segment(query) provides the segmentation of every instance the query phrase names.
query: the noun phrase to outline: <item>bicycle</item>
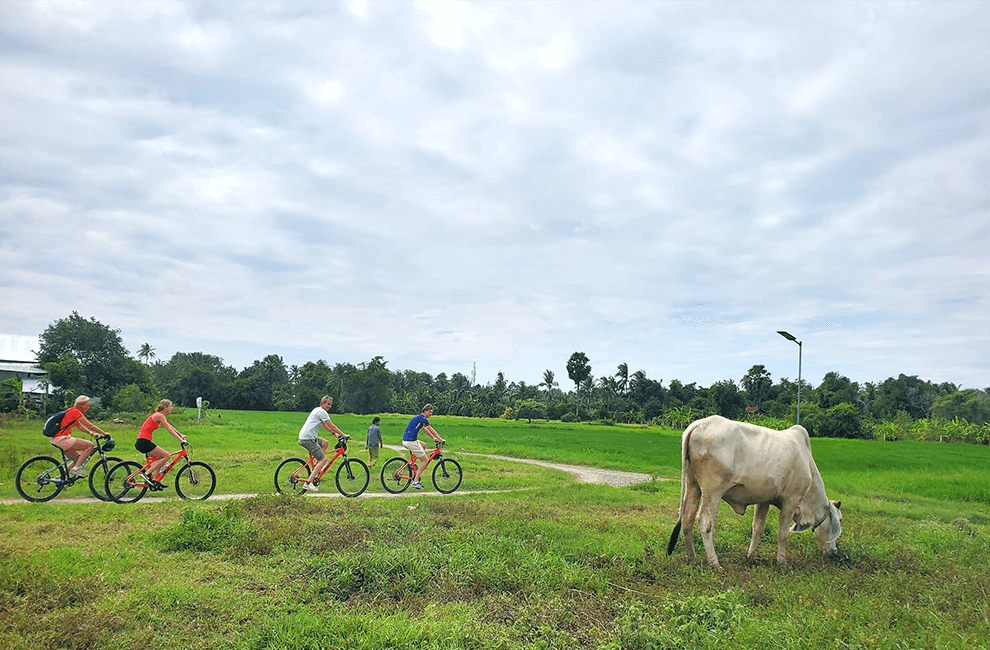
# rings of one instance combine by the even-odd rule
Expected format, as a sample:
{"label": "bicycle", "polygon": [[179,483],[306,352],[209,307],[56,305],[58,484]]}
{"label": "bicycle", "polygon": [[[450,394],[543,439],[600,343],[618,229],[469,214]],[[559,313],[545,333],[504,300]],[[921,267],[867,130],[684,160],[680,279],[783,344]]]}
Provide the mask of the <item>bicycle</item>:
{"label": "bicycle", "polygon": [[[417,468],[415,455],[411,451],[409,461],[400,456],[391,458],[382,466],[381,481],[385,490],[396,495],[406,490],[412,484]],[[427,457],[427,462],[437,459],[432,474],[433,486],[441,493],[446,494],[452,493],[460,486],[462,479],[462,469],[456,460],[443,457],[440,449],[443,443],[435,442],[435,450]]]}
{"label": "bicycle", "polygon": [[211,496],[216,486],[216,478],[214,470],[204,462],[190,460],[188,451],[191,446],[188,442],[182,442],[180,451],[171,453],[169,461],[151,483],[143,477],[157,459],[149,456],[143,466],[134,461],[122,461],[112,467],[106,476],[106,491],[113,501],[120,504],[136,502],[143,497],[148,490],[159,491],[167,488],[160,485],[161,479],[183,458],[185,462],[176,475],[174,485],[177,493],[181,498],[189,500],[205,500]]}
{"label": "bicycle", "polygon": [[[25,499],[31,502],[46,502],[56,497],[62,490],[67,489],[83,478],[72,475],[69,471],[69,466],[76,459],[67,457],[61,448],[61,462],[50,456],[36,456],[25,461],[17,471],[15,481],[18,493]],[[101,459],[92,466],[88,475],[88,482],[91,493],[100,501],[110,501],[109,496],[100,490],[105,488],[105,479],[110,463],[121,462],[120,458],[105,455],[115,447],[115,443],[110,436],[96,436],[96,448],[83,464],[83,468],[97,454]]]}
{"label": "bicycle", "polygon": [[[370,470],[361,459],[351,459],[347,457],[347,438],[338,439],[335,448],[336,452],[323,469],[312,481],[312,485],[318,485],[320,480],[336,459],[343,457],[343,461],[338,467],[335,476],[336,489],[343,495],[350,498],[357,497],[366,490],[370,481]],[[308,461],[298,458],[290,458],[283,461],[277,468],[274,475],[275,487],[278,493],[294,492],[301,495],[305,491],[301,485],[307,480],[317,462],[311,453]]]}

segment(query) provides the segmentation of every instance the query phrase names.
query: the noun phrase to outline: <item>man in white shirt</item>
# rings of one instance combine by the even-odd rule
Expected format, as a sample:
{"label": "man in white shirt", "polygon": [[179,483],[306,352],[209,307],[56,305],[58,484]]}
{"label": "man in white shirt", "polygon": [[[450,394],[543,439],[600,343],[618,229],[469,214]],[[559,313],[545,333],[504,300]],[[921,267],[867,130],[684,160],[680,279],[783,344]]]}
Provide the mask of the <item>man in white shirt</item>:
{"label": "man in white shirt", "polygon": [[323,396],[319,406],[313,409],[308,416],[299,433],[299,444],[305,448],[313,457],[317,461],[308,480],[302,483],[302,489],[315,492],[319,489],[315,486],[311,482],[321,475],[329,461],[326,454],[329,445],[328,441],[318,435],[321,427],[327,431],[332,433],[339,439],[349,438],[331,420],[328,412],[332,405],[333,399],[329,396]]}

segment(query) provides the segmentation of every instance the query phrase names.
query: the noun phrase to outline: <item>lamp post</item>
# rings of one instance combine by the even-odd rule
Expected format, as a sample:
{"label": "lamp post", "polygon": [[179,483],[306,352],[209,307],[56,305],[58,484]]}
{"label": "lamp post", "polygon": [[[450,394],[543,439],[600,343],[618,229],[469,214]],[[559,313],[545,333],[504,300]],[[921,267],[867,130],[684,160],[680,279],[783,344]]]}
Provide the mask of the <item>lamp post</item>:
{"label": "lamp post", "polygon": [[798,340],[795,336],[785,331],[778,331],[776,332],[786,339],[787,339],[796,343],[799,347],[799,368],[798,381],[797,404],[797,424],[800,425],[800,405],[801,383],[801,370],[802,348],[802,342]]}

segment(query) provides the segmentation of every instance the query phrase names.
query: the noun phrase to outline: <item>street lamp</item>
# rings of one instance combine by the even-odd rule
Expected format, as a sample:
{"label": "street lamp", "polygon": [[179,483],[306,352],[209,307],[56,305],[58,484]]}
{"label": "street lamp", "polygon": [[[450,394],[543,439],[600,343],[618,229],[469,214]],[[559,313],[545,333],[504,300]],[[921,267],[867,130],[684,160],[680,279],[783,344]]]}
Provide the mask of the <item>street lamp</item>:
{"label": "street lamp", "polygon": [[800,425],[800,405],[801,383],[801,369],[802,347],[802,342],[798,340],[795,336],[785,331],[778,331],[776,332],[786,339],[787,339],[796,343],[799,347],[799,368],[798,381],[797,404],[797,424]]}

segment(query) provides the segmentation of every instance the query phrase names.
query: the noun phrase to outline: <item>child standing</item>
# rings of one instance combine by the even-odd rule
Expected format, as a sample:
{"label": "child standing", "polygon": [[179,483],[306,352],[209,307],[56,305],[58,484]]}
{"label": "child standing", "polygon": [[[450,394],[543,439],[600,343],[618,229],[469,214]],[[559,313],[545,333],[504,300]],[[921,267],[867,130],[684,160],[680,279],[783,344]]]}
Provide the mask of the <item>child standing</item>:
{"label": "child standing", "polygon": [[369,467],[374,467],[378,459],[382,442],[380,427],[380,417],[374,417],[372,424],[368,430],[367,443],[367,447],[369,454]]}

